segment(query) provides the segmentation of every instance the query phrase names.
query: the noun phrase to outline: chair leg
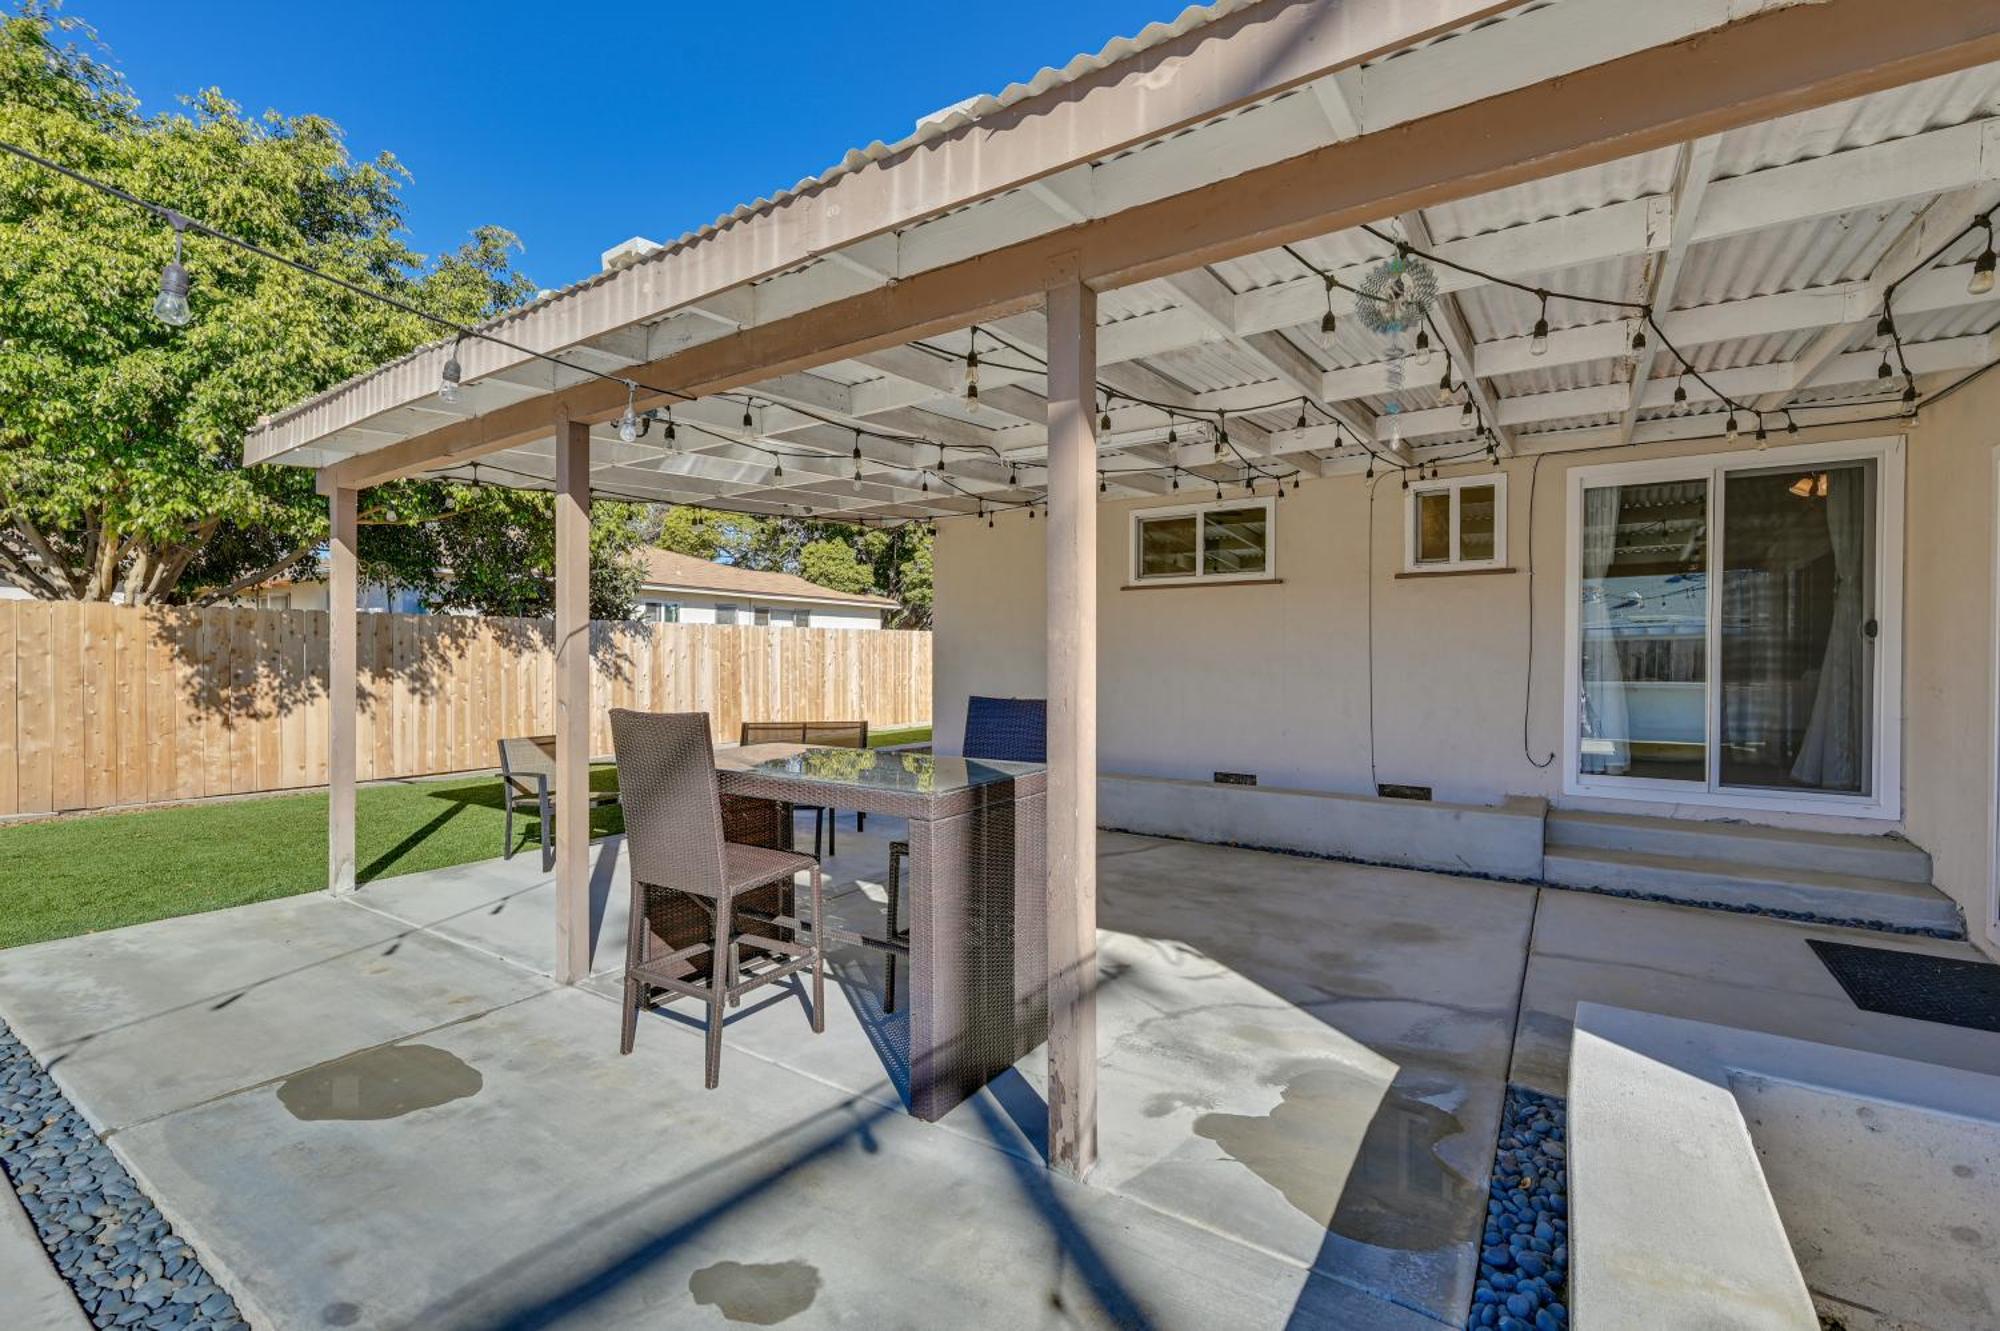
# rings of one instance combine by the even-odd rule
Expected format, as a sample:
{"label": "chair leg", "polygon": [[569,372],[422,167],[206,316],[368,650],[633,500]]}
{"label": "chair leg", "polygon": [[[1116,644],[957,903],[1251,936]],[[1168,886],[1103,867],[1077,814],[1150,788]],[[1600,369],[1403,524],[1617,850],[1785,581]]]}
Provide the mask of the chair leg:
{"label": "chair leg", "polygon": [[732,945],[730,938],[733,916],[733,905],[726,897],[717,902],[714,915],[715,927],[710,968],[710,984],[705,1052],[705,1087],[712,1090],[718,1086],[725,1006]]}
{"label": "chair leg", "polygon": [[739,1008],[741,1003],[741,995],[735,991],[740,981],[740,943],[732,938],[728,948],[728,986],[731,991],[728,1001],[730,1008]]}
{"label": "chair leg", "polygon": [[811,883],[810,887],[812,914],[812,950],[813,1014],[812,1027],[815,1033],[823,1033],[825,1028],[824,963],[824,942],[826,933],[822,891],[822,871],[816,863],[810,870]]}
{"label": "chair leg", "polygon": [[814,808],[815,828],[813,857],[816,861],[822,859],[825,813],[825,808]]}
{"label": "chair leg", "polygon": [[865,817],[866,815],[864,811],[856,811],[856,829],[857,833],[865,832]]}
{"label": "chair leg", "polygon": [[[887,884],[887,901],[885,914],[886,938],[892,941],[897,937],[897,922],[900,891],[900,856],[892,850],[890,854]],[[893,950],[885,953],[884,1013],[893,1013],[896,1009],[896,983],[897,955]]]}
{"label": "chair leg", "polygon": [[503,837],[503,859],[510,859],[515,850],[514,841],[514,811],[511,795],[506,795],[505,820],[505,827]]}
{"label": "chair leg", "polygon": [[545,786],[539,798],[540,828],[540,840],[542,856],[542,867],[545,872],[554,866],[553,836],[553,808]]}
{"label": "chair leg", "polygon": [[827,852],[829,857],[837,855],[837,845],[836,841],[837,827],[837,812],[829,807],[825,812],[827,831]]}
{"label": "chair leg", "polygon": [[643,990],[640,981],[629,977],[624,981],[624,998],[620,1050],[621,1055],[629,1055],[634,1047],[637,1015],[643,1000]]}

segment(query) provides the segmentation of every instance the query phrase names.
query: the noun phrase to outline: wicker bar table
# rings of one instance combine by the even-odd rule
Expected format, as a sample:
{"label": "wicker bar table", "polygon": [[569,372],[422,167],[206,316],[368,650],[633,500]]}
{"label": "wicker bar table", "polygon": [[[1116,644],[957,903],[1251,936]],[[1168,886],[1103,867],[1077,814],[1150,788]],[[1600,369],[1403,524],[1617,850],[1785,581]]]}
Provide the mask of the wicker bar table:
{"label": "wicker bar table", "polygon": [[911,1111],[917,1118],[936,1120],[1046,1039],[1046,772],[1041,765],[936,757],[926,754],[776,744],[746,746],[716,754],[722,793],[806,808],[832,807],[907,818],[910,853],[902,899],[907,941],[829,929],[829,938],[907,952]]}

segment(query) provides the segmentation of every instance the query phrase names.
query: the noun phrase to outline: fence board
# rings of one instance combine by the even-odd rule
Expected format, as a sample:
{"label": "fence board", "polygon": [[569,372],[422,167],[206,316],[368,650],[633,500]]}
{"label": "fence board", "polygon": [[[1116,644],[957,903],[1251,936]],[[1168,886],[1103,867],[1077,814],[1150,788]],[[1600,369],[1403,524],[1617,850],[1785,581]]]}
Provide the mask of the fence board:
{"label": "fence board", "polygon": [[[146,608],[0,600],[0,816],[316,786],[326,780],[328,617],[324,612]],[[609,708],[710,712],[718,741],[733,742],[744,719],[867,719],[876,729],[928,719],[932,654],[928,633],[602,622],[592,625],[592,752],[610,753]],[[548,621],[366,614],[358,627],[358,776],[374,779],[490,769],[501,736],[548,733],[553,723],[552,625]]]}

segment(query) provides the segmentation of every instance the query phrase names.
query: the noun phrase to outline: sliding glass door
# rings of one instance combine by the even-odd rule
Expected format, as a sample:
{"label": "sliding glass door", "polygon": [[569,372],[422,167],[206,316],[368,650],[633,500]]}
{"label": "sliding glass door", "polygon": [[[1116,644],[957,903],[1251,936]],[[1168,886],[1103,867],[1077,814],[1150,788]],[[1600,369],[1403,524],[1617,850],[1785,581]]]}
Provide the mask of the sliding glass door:
{"label": "sliding glass door", "polygon": [[1577,472],[1571,502],[1570,790],[1709,802],[1823,807],[1882,803],[1880,751],[1885,723],[1880,706],[1885,591],[1892,591],[1885,560],[1885,455],[1852,449],[1806,449]]}

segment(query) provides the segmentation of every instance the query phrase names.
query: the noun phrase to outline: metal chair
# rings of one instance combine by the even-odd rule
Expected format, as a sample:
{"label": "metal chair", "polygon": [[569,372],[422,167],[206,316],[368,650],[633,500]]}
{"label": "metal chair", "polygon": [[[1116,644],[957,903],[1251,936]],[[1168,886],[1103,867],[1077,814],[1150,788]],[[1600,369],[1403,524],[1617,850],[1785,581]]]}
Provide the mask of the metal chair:
{"label": "metal chair", "polygon": [[[724,1005],[736,1006],[745,992],[806,969],[812,972],[812,1029],[825,1030],[822,873],[815,859],[793,851],[729,841],[706,713],[655,714],[613,709],[610,717],[624,807],[631,899],[620,1052],[632,1051],[638,1014],[656,989],[701,999],[707,1006],[705,1086],[718,1086]],[[810,873],[810,921],[796,917],[791,899],[795,875],[803,870]],[[684,941],[685,904],[691,900],[709,919],[707,936]],[[778,963],[745,977],[742,950],[747,946]],[[702,982],[694,958],[707,953],[706,980]]]}
{"label": "metal chair", "polygon": [[[510,858],[514,852],[514,816],[518,808],[537,810],[544,870],[552,864],[554,815],[552,789],[556,768],[554,735],[506,738],[499,740],[499,763],[505,812],[503,858]],[[618,802],[618,795],[612,792],[592,792],[587,801],[592,808]]]}
{"label": "metal chair", "polygon": [[[975,695],[969,698],[962,754],[965,758],[1030,763],[1046,763],[1046,699],[988,697]],[[901,861],[910,854],[908,841],[891,841],[889,849],[886,914],[887,937],[907,942],[907,931],[898,928]],[[884,1011],[896,1011],[896,953],[890,951],[885,958]]]}
{"label": "metal chair", "polygon": [[[738,743],[745,746],[755,743],[792,743],[822,747],[868,748],[868,729],[867,721],[747,722],[741,724]],[[834,817],[835,811],[830,808],[815,808],[814,858],[819,859],[823,837],[826,855],[837,854]],[[856,812],[857,832],[865,829],[865,813]]]}

